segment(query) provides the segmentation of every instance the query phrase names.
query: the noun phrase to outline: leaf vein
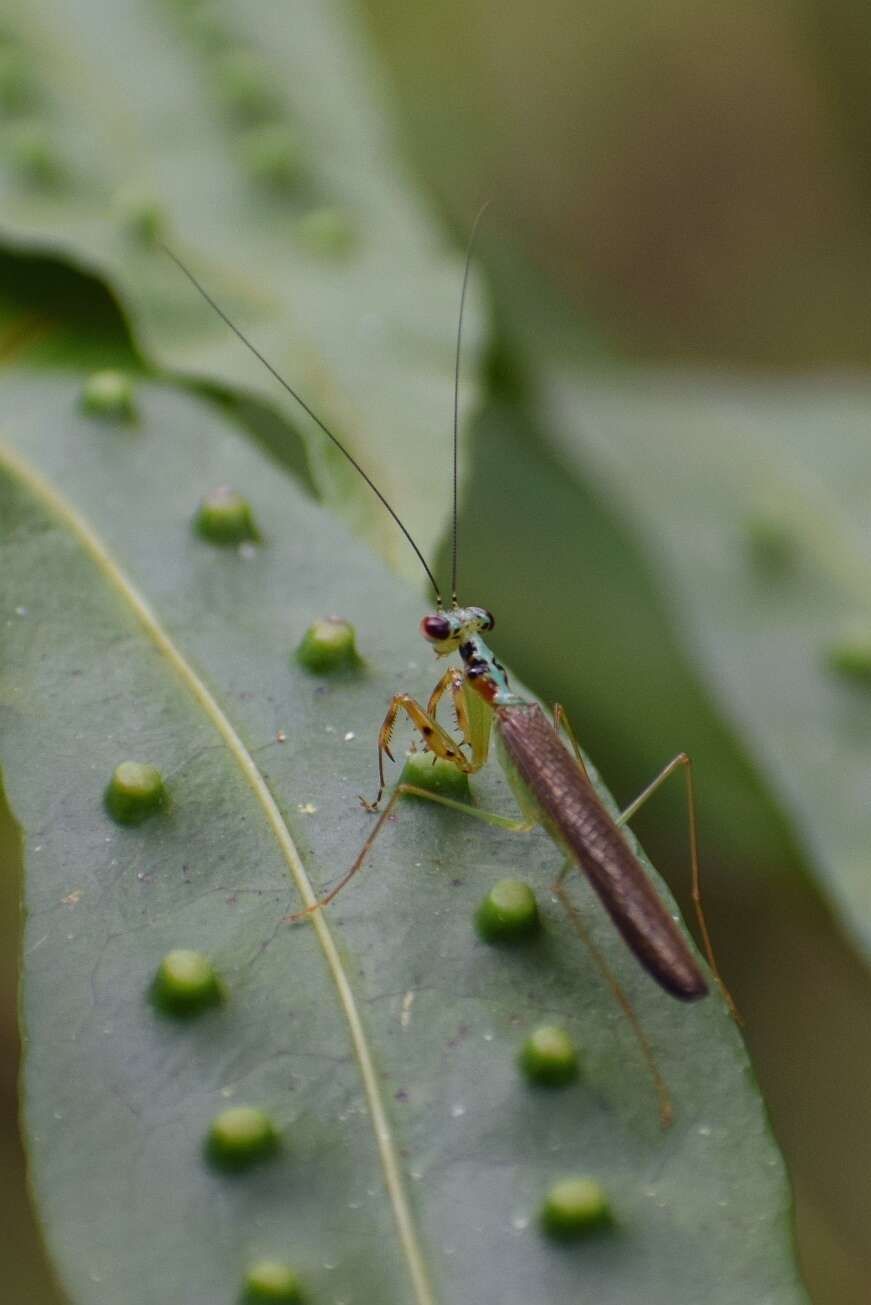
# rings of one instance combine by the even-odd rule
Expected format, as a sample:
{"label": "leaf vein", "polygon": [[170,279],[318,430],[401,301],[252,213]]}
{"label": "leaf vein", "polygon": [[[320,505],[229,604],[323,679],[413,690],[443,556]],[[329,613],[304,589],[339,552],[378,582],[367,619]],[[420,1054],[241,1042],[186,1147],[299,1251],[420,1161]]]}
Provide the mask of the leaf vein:
{"label": "leaf vein", "polygon": [[[317,898],[281,812],[261,772],[214,696],[163,628],[150,605],[114,560],[94,529],[43,475],[6,442],[0,439],[0,462],[77,540],[105,578],[133,610],[141,625],[215,727],[258,800],[305,907],[315,906]],[[310,916],[345,1014],[363,1083],[378,1151],[403,1253],[413,1286],[416,1305],[435,1305],[419,1241],[403,1184],[395,1140],[392,1133],[358,1006],[322,911],[316,911]]]}

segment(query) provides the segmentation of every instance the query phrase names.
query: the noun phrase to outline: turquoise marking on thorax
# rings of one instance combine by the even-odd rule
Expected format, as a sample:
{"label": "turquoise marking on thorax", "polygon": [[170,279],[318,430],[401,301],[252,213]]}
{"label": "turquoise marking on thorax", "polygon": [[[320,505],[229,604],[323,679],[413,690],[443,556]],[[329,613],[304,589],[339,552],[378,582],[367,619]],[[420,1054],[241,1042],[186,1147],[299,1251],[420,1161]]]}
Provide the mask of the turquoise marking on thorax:
{"label": "turquoise marking on thorax", "polygon": [[493,628],[493,616],[485,609],[480,607],[456,608],[448,612],[440,610],[423,618],[420,632],[434,647],[437,654],[442,657],[458,650],[464,664],[467,685],[491,707],[505,707],[521,705],[525,700],[512,692],[505,669],[481,637],[481,630],[488,631]]}
{"label": "turquoise marking on thorax", "polygon": [[471,683],[473,688],[478,688],[493,706],[509,706],[520,705],[525,701],[511,690],[506,672],[480,635],[471,635],[461,646],[459,652],[465,666],[467,678]]}

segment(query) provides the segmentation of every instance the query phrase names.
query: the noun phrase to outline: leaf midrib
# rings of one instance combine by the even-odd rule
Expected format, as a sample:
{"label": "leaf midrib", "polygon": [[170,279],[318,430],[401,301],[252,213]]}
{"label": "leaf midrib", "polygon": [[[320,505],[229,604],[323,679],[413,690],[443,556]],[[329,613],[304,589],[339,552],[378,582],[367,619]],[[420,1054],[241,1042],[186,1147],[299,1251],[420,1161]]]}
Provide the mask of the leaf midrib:
{"label": "leaf midrib", "polygon": [[[98,534],[74,507],[18,452],[0,438],[0,463],[75,536],[82,548],[136,616],[148,636],[163,655],[215,727],[250,786],[264,814],[297,889],[306,907],[316,906],[317,898],[288,828],[261,772],[214,696],[161,625],[150,605],[113,559]],[[386,1111],[366,1034],[348,977],[322,911],[313,911],[310,917],[345,1014],[364,1087],[378,1151],[403,1253],[412,1283],[416,1305],[435,1305],[416,1229],[403,1185],[395,1141]]]}

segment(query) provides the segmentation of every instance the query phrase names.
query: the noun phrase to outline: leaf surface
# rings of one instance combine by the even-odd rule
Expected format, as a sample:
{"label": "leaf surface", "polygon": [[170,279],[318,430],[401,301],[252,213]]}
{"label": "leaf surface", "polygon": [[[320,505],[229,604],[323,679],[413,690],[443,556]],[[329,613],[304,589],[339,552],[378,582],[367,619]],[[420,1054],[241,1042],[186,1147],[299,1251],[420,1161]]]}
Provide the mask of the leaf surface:
{"label": "leaf surface", "polygon": [[[168,244],[365,466],[400,516],[413,511],[417,541],[428,558],[441,534],[449,500],[449,434],[461,265],[420,206],[406,178],[387,112],[385,87],[353,8],[343,0],[299,0],[290,9],[260,0],[241,6],[124,0],[42,0],[13,10],[8,20],[35,88],[36,107],[26,123],[58,166],[55,179],[35,181],[22,161],[22,122],[10,121],[0,133],[0,205],[4,238],[27,249],[51,250],[101,275],[120,299],[146,356],[167,368],[250,393],[281,407],[309,436],[312,470],[321,492],[398,567],[421,579],[417,564],[401,536],[364,484],[205,303],[153,240],[137,236],[137,224],[151,216]],[[476,342],[483,328],[473,285],[467,309],[462,414],[475,400]],[[298,162],[284,183],[264,180],[256,162],[272,137],[284,142]],[[408,459],[409,444],[428,456]]]}
{"label": "leaf surface", "polygon": [[[3,576],[6,652],[1,684],[4,783],[25,844],[27,888],[23,1000],[26,1118],[34,1184],[50,1248],[75,1305],[153,1305],[181,1296],[193,1305],[232,1305],[247,1262],[263,1255],[290,1259],[317,1301],[571,1303],[690,1305],[750,1300],[785,1305],[806,1300],[791,1259],[788,1189],[738,1034],[715,997],[688,1009],[667,997],[641,972],[580,884],[577,895],[594,936],[634,1001],[673,1094],[677,1121],[663,1134],[636,1044],[592,962],[547,893],[560,859],[541,830],[523,838],[409,802],[373,848],[368,866],[316,925],[285,926],[283,916],[348,867],[372,826],[354,796],[373,787],[376,729],[391,694],[401,687],[425,699],[436,671],[415,631],[421,608],[408,592],[206,403],[154,384],[138,387],[139,424],[121,428],[81,415],[74,378],[8,376],[0,402]],[[226,1006],[180,1026],[154,1014],[146,995],[160,957],[178,945],[208,951],[229,988]],[[280,1154],[257,1170],[228,1178],[205,1165],[201,1145],[210,1120],[230,1103],[265,1108],[283,1133]],[[581,1172],[604,1184],[618,1221],[614,1232],[575,1246],[555,1246],[540,1234],[536,1216],[551,1182]],[[473,910],[493,881],[518,872],[536,887],[545,923],[538,938],[512,952],[487,946],[473,932]],[[336,681],[311,678],[289,655],[311,619],[335,611],[355,622],[366,669]],[[561,1022],[584,1052],[581,1081],[559,1092],[533,1091],[516,1068],[518,1046],[540,1022]],[[170,808],[136,829],[117,827],[104,812],[101,795],[114,766],[127,758],[156,764],[169,785]],[[263,538],[256,550],[215,549],[190,531],[200,493],[227,481],[249,496]],[[483,805],[511,811],[504,781],[489,767],[475,787]]]}

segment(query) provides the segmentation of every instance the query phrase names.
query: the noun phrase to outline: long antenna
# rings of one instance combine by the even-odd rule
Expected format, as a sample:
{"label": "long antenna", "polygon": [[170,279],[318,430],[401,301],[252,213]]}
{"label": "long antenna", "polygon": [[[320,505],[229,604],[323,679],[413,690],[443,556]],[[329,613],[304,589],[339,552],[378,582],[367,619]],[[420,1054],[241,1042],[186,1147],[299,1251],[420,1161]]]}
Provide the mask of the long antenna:
{"label": "long antenna", "polygon": [[453,413],[452,488],[453,537],[452,544],[452,605],[457,607],[458,537],[458,462],[459,388],[461,357],[462,331],[466,294],[474,245],[480,222],[491,202],[487,200],[479,210],[473,224],[467,247],[461,293],[456,346],[454,384]]}
{"label": "long antenna", "polygon": [[443,605],[439,588],[432,571],[410,533],[386,498],[353,456],[301,396],[284,378],[259,350],[234,323],[177,255],[162,242],[158,242],[163,250],[176,265],[210,306],[252,354],[258,359],[274,378],[339,450],[360,475],[382,504],[397,525],[415,553],[432,585],[439,609]]}

